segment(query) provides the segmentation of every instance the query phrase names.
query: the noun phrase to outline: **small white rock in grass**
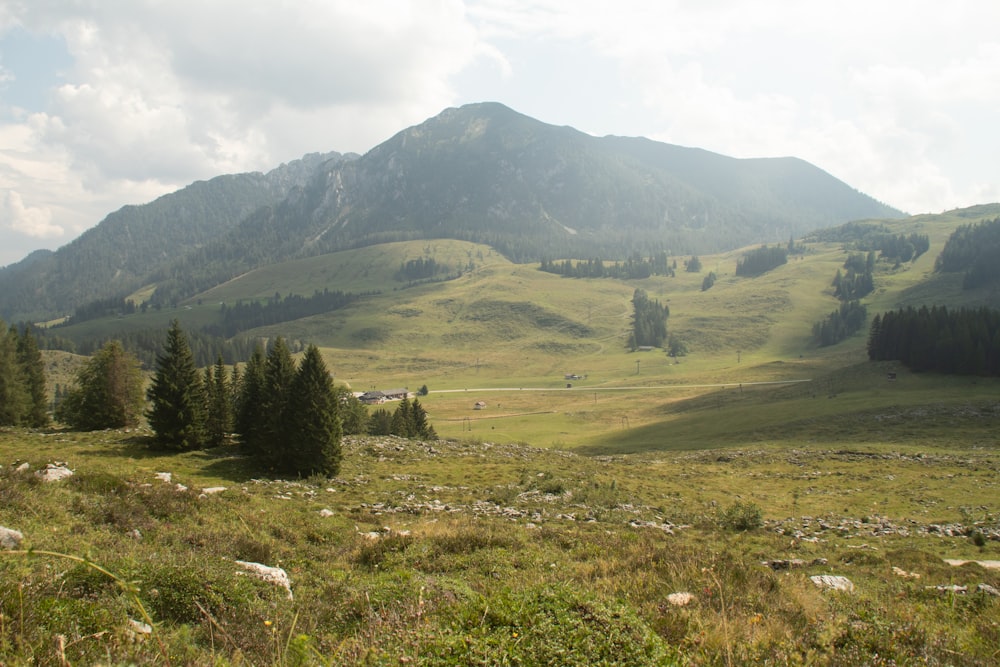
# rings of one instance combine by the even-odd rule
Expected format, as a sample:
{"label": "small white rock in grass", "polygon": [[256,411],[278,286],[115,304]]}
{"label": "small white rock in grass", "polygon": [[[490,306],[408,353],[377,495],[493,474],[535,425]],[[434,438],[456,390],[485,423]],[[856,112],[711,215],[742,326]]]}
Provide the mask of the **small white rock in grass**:
{"label": "small white rock in grass", "polygon": [[850,592],[854,592],[854,583],[845,577],[834,575],[816,575],[810,577],[811,581],[817,586],[821,588]]}
{"label": "small white rock in grass", "polygon": [[158,479],[166,483],[170,483],[172,480],[172,473],[168,472],[157,472],[154,476]]}
{"label": "small white rock in grass", "polygon": [[288,599],[293,599],[290,580],[286,572],[281,568],[267,566],[259,563],[236,560],[236,564],[244,568],[247,572],[240,572],[236,573],[252,576],[271,584],[284,588],[287,592]]}
{"label": "small white rock in grass", "polygon": [[202,489],[199,495],[199,499],[203,499],[208,497],[208,496],[217,494],[222,492],[226,490],[226,487],[210,487]]}
{"label": "small white rock in grass", "polygon": [[18,549],[23,538],[23,535],[20,531],[0,526],[0,548],[7,550],[13,550]]}
{"label": "small white rock in grass", "polygon": [[686,606],[695,600],[695,596],[689,592],[676,592],[668,595],[667,598],[668,603],[674,606]]}
{"label": "small white rock in grass", "polygon": [[133,619],[129,619],[129,628],[135,635],[139,636],[152,635],[152,627],[147,623]]}
{"label": "small white rock in grass", "polygon": [[73,475],[73,471],[68,468],[64,463],[51,463],[46,465],[45,469],[34,472],[37,477],[45,482],[52,482],[61,480]]}
{"label": "small white rock in grass", "polygon": [[332,516],[334,516],[334,512],[328,509],[325,508],[319,511],[319,516],[326,518]]}

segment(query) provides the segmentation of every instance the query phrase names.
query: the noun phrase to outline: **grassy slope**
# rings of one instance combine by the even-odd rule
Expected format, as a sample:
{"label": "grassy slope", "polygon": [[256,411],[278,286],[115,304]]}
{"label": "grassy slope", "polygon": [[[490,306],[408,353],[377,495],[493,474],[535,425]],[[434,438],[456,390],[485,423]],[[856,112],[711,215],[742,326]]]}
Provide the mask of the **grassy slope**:
{"label": "grassy slope", "polygon": [[[382,292],[341,311],[257,330],[255,334],[307,340],[320,344],[338,381],[357,389],[428,385],[433,392],[424,402],[442,435],[496,437],[543,446],[585,447],[592,451],[651,449],[663,446],[711,446],[725,433],[729,413],[738,420],[740,402],[726,398],[741,383],[746,397],[754,381],[812,380],[788,395],[757,386],[753,390],[770,409],[747,408],[750,417],[772,425],[801,410],[832,416],[855,408],[843,393],[852,391],[859,401],[873,400],[867,379],[852,384],[849,371],[841,372],[840,400],[818,406],[786,400],[832,393],[825,376],[838,369],[865,366],[864,333],[831,348],[817,349],[808,338],[813,323],[838,307],[829,283],[847,255],[839,244],[809,244],[806,255],[754,280],[733,275],[740,251],[702,258],[704,272],[635,281],[565,279],[538,271],[535,265],[514,265],[484,246],[455,241],[439,240],[390,244],[292,262],[252,272],[208,292],[177,309],[116,320],[113,326],[162,327],[175,316],[190,328],[217,318],[218,303],[327,289]],[[958,277],[933,275],[933,261],[955,226],[998,214],[997,206],[886,223],[894,232],[929,234],[931,249],[914,263],[897,269],[880,263],[875,294],[866,299],[871,314],[903,305],[926,303],[984,303],[996,295],[961,292]],[[671,306],[670,330],[686,341],[690,353],[677,364],[660,352],[628,353],[624,346],[630,318],[630,297],[636,286]],[[432,256],[448,266],[476,265],[456,280],[408,287],[391,276],[405,260]],[[684,406],[700,405],[692,398],[733,408],[705,419]],[[701,292],[701,280],[710,269],[719,277],[713,289]],[[565,373],[588,375],[566,390]],[[97,332],[108,322],[88,322],[79,326]],[[481,391],[476,388],[530,388],[535,391]],[[480,399],[489,404],[485,412],[470,409]],[[875,401],[892,401],[890,393]],[[649,389],[623,391],[623,386]]]}
{"label": "grassy slope", "polygon": [[[232,449],[174,455],[149,450],[141,434],[0,431],[0,524],[21,529],[28,547],[91,556],[140,588],[135,598],[85,566],[53,557],[0,557],[0,659],[7,664],[119,662],[189,664],[808,664],[990,664],[996,661],[998,601],[984,593],[942,594],[926,586],[1000,584],[1000,574],[972,564],[952,569],[942,558],[997,560],[1000,540],[974,546],[971,530],[1000,530],[997,381],[910,374],[889,364],[863,362],[864,335],[822,351],[807,343],[810,324],[836,307],[828,286],[845,253],[831,244],[752,282],[732,276],[738,253],[701,259],[720,281],[703,294],[700,273],[636,283],[671,306],[670,328],[687,339],[691,354],[676,365],[659,352],[629,354],[623,347],[633,284],[559,279],[488,255],[460,280],[390,292],[350,310],[264,331],[321,342],[338,379],[356,387],[428,384],[434,391],[424,399],[439,432],[457,439],[430,444],[385,440],[349,441],[337,480],[262,481]],[[908,303],[961,301],[955,282],[927,275],[955,220],[904,221],[897,229],[931,234],[932,250],[910,268],[878,276],[872,312]],[[234,574],[234,558],[280,565],[291,575],[295,600]],[[724,510],[736,500],[761,508],[767,528],[743,533],[724,529]],[[37,468],[52,460],[67,461],[77,474],[70,482],[42,486],[10,464],[26,461]],[[273,294],[270,276],[251,274],[226,286],[226,299]],[[376,284],[419,248],[402,244],[367,269]],[[807,579],[814,574],[847,575],[857,587],[852,595],[821,592]],[[154,641],[137,641],[126,619],[138,617],[137,598],[157,621]],[[772,573],[760,560],[799,557],[802,568]],[[178,493],[152,476],[164,470],[194,491]],[[207,295],[202,305],[159,315],[212,316]],[[672,607],[666,597],[681,590],[695,594],[689,607]],[[953,537],[924,531],[941,522],[960,524]],[[330,268],[330,286],[358,283]],[[791,379],[812,381],[773,387],[751,383]],[[228,490],[199,500],[198,490],[217,485]],[[589,375],[566,390],[564,372]],[[886,521],[908,531],[878,535]],[[524,387],[523,391],[475,391],[479,387]],[[328,256],[312,262],[351,265]],[[306,294],[325,285],[302,282]]]}

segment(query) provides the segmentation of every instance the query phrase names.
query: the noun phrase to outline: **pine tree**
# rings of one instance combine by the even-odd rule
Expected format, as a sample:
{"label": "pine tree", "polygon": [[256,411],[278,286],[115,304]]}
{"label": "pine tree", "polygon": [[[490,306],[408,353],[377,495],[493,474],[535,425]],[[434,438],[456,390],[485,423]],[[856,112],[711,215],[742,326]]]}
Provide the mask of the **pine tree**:
{"label": "pine tree", "polygon": [[329,476],[335,476],[340,471],[342,430],[337,401],[331,377],[316,345],[309,345],[290,387],[285,419],[289,452],[282,460],[286,471],[303,476],[317,473]]}
{"label": "pine tree", "polygon": [[392,416],[385,408],[378,408],[372,412],[369,418],[367,432],[371,435],[390,435],[392,432]]}
{"label": "pine tree", "polygon": [[413,438],[415,434],[411,405],[408,399],[404,398],[394,412],[392,419],[391,431],[392,435],[407,438]]}
{"label": "pine tree", "polygon": [[35,428],[40,428],[49,425],[48,402],[44,363],[35,337],[29,327],[25,327],[17,339],[17,357],[25,383],[28,402],[21,421],[24,425]]}
{"label": "pine tree", "polygon": [[269,351],[264,364],[262,389],[259,402],[260,418],[260,436],[255,452],[264,468],[281,468],[287,443],[285,422],[291,384],[296,375],[296,367],[289,348],[282,337],[278,337]]}
{"label": "pine tree", "polygon": [[427,440],[437,440],[437,435],[432,425],[430,425],[426,411],[420,403],[418,399],[414,399],[411,408],[414,436]]}
{"label": "pine tree", "polygon": [[264,434],[266,419],[261,408],[263,403],[265,357],[261,346],[257,344],[246,365],[240,385],[236,408],[234,428],[244,452],[252,456],[262,456],[264,451]]}
{"label": "pine tree", "polygon": [[25,389],[23,369],[17,358],[17,338],[15,330],[7,330],[0,320],[0,426],[11,426],[20,424],[29,404],[29,398]]}
{"label": "pine tree", "polygon": [[207,410],[206,427],[208,443],[214,446],[222,446],[233,427],[233,415],[232,398],[228,377],[223,360],[220,354],[213,368],[205,368],[206,406]]}
{"label": "pine tree", "polygon": [[186,337],[181,329],[178,321],[174,320],[168,333],[163,353],[157,357],[155,374],[147,395],[151,405],[146,416],[159,443],[173,449],[184,451],[202,448],[205,442],[205,419],[203,387]]}
{"label": "pine tree", "polygon": [[120,341],[112,340],[105,344],[76,374],[76,385],[65,392],[58,408],[56,418],[75,429],[87,431],[109,428],[123,428],[137,425],[142,417],[144,405],[144,377],[138,360],[124,349]]}

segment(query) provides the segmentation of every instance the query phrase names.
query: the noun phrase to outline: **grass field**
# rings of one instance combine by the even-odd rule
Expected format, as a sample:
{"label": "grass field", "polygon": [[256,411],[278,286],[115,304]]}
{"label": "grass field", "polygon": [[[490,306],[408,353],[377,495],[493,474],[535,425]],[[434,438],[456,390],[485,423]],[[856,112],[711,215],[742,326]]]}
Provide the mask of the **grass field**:
{"label": "grass field", "polygon": [[[987,566],[1000,559],[1000,386],[996,380],[913,374],[894,364],[866,362],[864,333],[827,349],[810,342],[811,325],[838,306],[829,284],[848,251],[836,244],[808,243],[806,254],[757,279],[734,276],[739,251],[700,259],[719,281],[703,293],[703,273],[633,282],[565,279],[509,262],[484,247],[452,241],[394,244],[252,272],[173,310],[125,319],[140,328],[178,316],[187,327],[216,318],[219,303],[323,288],[381,292],[347,309],[254,332],[318,342],[337,381],[356,389],[429,386],[422,400],[442,441],[420,442],[386,438],[346,439],[343,468],[335,479],[274,480],[261,477],[234,446],[174,455],[151,449],[147,432],[0,431],[0,524],[24,533],[18,548],[0,552],[0,660],[3,664],[366,665],[1000,665],[1000,571]],[[955,224],[974,221],[966,212],[888,223],[897,232],[929,234],[931,251],[903,268],[880,264],[868,312],[924,303],[990,303],[991,294],[962,293],[955,279],[932,274],[934,259]],[[668,329],[685,339],[689,355],[626,351],[632,291],[638,286],[671,307]],[[426,256],[474,267],[448,282],[407,286],[392,279],[401,262]],[[241,574],[238,559],[282,568],[292,593]],[[34,472],[59,460],[76,473],[61,482],[42,483]],[[49,353],[50,378],[68,378],[78,357]],[[853,591],[823,590],[810,577],[846,576]]]}

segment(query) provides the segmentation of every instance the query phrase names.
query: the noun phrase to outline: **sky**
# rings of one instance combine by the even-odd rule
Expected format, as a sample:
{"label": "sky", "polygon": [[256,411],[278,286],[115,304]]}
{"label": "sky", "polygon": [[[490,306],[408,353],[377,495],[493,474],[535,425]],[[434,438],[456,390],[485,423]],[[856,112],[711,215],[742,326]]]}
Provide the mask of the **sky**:
{"label": "sky", "polygon": [[369,0],[0,0],[0,267],[18,261],[37,248],[58,249],[123,205],[144,203],[196,181],[227,173],[265,171],[310,152],[365,152],[399,132],[456,105],[493,100],[547,123],[571,126],[593,135],[639,136],[739,157],[795,156],[809,161],[871,197],[916,215],[1000,200],[1000,4],[994,0],[846,0],[818,2],[791,0]]}

